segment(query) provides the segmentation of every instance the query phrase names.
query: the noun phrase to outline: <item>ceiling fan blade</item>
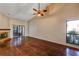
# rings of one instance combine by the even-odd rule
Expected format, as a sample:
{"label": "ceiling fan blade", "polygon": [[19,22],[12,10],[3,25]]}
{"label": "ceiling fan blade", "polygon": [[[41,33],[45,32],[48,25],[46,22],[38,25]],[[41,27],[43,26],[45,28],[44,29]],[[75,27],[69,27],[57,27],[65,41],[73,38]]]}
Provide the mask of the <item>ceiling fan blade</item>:
{"label": "ceiling fan blade", "polygon": [[47,10],[43,10],[43,12],[47,12]]}
{"label": "ceiling fan blade", "polygon": [[34,8],[32,9],[37,12],[38,10]]}
{"label": "ceiling fan blade", "polygon": [[44,16],[44,14],[41,14],[41,16]]}

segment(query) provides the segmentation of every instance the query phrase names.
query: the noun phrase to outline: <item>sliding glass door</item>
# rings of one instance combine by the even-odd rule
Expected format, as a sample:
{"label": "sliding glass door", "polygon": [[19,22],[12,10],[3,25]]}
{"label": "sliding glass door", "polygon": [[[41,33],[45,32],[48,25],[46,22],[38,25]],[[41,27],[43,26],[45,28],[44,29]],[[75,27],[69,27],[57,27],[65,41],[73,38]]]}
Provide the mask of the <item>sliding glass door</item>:
{"label": "sliding glass door", "polygon": [[25,35],[25,26],[23,25],[13,25],[13,39],[12,44],[15,45],[20,45],[22,42],[23,38]]}
{"label": "sliding glass door", "polygon": [[68,20],[67,23],[67,43],[74,44],[75,44],[79,45],[79,20]]}
{"label": "sliding glass door", "polygon": [[13,37],[18,37],[25,36],[25,29],[24,31],[25,27],[22,25],[13,25]]}

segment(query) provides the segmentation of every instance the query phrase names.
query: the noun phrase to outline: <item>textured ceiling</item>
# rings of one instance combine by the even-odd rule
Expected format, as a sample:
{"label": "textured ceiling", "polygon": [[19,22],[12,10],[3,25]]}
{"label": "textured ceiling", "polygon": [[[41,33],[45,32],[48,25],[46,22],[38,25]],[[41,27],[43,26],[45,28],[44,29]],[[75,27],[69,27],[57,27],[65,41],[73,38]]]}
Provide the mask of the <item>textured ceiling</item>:
{"label": "textured ceiling", "polygon": [[[34,11],[33,12],[33,8],[38,8],[38,4],[36,3],[0,3],[0,13],[1,13],[9,17],[16,18],[17,19],[24,20],[28,21],[29,20],[36,15],[33,15]],[[41,9],[43,9],[49,4],[45,3],[41,3],[40,6],[41,4]]]}

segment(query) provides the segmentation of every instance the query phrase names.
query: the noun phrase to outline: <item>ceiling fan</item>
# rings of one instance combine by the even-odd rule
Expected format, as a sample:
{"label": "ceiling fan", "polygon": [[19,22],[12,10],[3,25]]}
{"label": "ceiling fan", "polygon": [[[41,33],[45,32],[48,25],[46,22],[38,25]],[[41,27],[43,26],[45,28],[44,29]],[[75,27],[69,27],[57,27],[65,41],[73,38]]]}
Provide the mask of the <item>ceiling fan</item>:
{"label": "ceiling fan", "polygon": [[41,10],[40,7],[40,3],[38,3],[38,9],[34,8],[32,9],[35,11],[34,15],[40,16],[44,16],[46,14],[47,10],[48,9],[45,9]]}

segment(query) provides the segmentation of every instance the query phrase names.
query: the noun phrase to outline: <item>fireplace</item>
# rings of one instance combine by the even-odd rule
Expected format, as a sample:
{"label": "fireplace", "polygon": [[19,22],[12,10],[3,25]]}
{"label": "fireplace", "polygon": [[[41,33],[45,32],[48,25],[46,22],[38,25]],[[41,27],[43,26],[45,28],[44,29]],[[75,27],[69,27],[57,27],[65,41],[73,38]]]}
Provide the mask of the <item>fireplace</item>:
{"label": "fireplace", "polygon": [[0,29],[0,47],[4,47],[8,45],[8,43],[10,43],[11,38],[9,38],[9,33],[10,33],[9,29]]}
{"label": "fireplace", "polygon": [[0,39],[3,39],[8,37],[8,32],[3,31],[5,32],[0,32]]}
{"label": "fireplace", "polygon": [[7,38],[9,37],[10,30],[9,32],[10,29],[0,29],[0,39]]}

